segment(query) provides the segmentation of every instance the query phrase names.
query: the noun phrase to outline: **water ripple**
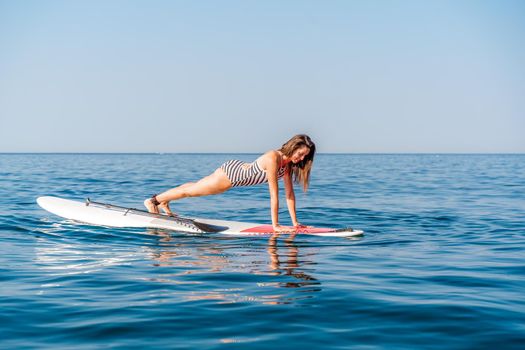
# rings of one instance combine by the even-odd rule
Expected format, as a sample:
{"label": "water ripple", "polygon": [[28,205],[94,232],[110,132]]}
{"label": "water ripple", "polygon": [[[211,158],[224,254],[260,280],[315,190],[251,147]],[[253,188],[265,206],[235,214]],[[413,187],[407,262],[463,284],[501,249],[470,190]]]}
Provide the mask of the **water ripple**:
{"label": "water ripple", "polygon": [[[168,187],[208,174],[203,164],[220,164],[234,155],[0,155],[0,283],[0,327],[3,348],[118,348],[224,349],[234,347],[252,348],[393,349],[521,349],[525,341],[525,265],[522,257],[525,246],[525,178],[524,155],[320,155],[316,160],[311,189],[307,195],[297,191],[299,217],[303,223],[319,226],[350,226],[366,230],[366,236],[349,239],[298,236],[237,238],[206,234],[191,235],[163,230],[97,227],[61,219],[43,211],[33,202],[38,195],[56,195],[81,200],[87,197],[137,207],[143,198]],[[235,220],[268,221],[269,208],[267,187],[263,186],[246,189],[236,189],[222,195],[181,201],[173,206],[182,213]],[[289,220],[283,207],[282,221]]]}

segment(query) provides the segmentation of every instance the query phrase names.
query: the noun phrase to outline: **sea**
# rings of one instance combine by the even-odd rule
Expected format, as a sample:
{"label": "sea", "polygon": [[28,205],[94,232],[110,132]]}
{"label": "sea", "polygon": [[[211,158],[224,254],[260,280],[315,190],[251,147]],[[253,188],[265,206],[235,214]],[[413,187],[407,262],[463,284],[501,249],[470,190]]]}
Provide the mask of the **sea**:
{"label": "sea", "polygon": [[[55,196],[82,201],[89,199],[140,209],[145,198],[178,185],[204,177],[229,159],[255,160],[255,154],[0,154],[0,349],[448,349],[525,349],[525,154],[317,154],[307,192],[296,186],[298,220],[305,225],[356,228],[366,232],[362,237],[347,238],[303,236],[229,237],[218,234],[197,234],[142,228],[113,228],[87,225],[63,219],[41,209],[36,202],[38,196]],[[171,203],[172,210],[182,215],[228,220],[270,223],[270,205],[267,185],[233,189],[220,195],[185,199]],[[281,182],[280,223],[290,224]]]}

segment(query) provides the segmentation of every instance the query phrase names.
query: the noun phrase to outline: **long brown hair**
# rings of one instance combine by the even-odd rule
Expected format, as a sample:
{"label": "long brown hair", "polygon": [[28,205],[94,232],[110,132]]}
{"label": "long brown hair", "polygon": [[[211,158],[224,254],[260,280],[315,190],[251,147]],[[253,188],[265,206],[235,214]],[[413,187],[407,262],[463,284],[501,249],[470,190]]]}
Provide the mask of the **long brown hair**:
{"label": "long brown hair", "polygon": [[294,136],[281,147],[279,151],[284,155],[288,157],[292,156],[295,150],[303,146],[307,146],[310,151],[301,162],[295,164],[291,162],[287,164],[287,170],[291,175],[294,182],[302,185],[304,192],[306,192],[309,186],[310,174],[313,163],[315,152],[315,145],[308,135],[300,134]]}

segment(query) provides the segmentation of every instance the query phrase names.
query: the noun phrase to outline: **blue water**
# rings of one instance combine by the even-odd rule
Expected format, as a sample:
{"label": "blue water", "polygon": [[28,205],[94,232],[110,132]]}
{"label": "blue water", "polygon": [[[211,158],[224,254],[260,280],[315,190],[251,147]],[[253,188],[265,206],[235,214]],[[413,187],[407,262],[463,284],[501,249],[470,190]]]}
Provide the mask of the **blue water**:
{"label": "blue water", "polygon": [[[193,235],[159,230],[97,227],[72,223],[41,210],[35,203],[36,196],[51,195],[80,200],[87,198],[138,208],[145,197],[178,184],[205,176],[229,158],[253,160],[257,155],[205,154],[2,154],[0,158],[0,348],[113,349],[229,349],[233,348],[274,349],[525,349],[525,155],[318,155],[314,169],[310,191],[305,195],[296,188],[299,221],[309,225],[350,226],[365,230],[365,237],[350,239],[298,236],[292,241],[284,237],[229,238],[211,234]],[[218,196],[182,200],[172,205],[173,210],[187,215],[234,220],[269,222],[269,198],[266,185],[234,190]],[[281,200],[281,223],[289,223],[285,202]]]}

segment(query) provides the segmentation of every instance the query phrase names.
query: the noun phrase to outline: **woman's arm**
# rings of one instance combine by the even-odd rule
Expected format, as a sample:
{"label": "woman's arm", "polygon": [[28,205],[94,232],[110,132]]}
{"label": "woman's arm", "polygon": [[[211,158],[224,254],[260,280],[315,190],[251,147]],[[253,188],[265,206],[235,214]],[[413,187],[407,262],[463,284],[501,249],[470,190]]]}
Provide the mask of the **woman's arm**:
{"label": "woman's arm", "polygon": [[280,226],[278,217],[279,211],[279,201],[278,174],[279,166],[280,168],[281,157],[277,151],[270,151],[261,157],[260,165],[266,172],[268,181],[270,196],[271,214],[272,224],[274,231],[279,232],[286,231],[290,230],[285,229]]}
{"label": "woman's arm", "polygon": [[270,151],[266,154],[264,158],[266,167],[266,172],[268,181],[270,196],[271,213],[272,225],[275,231],[279,226],[278,211],[279,211],[278,184],[277,173],[279,168],[280,158],[279,153]]}
{"label": "woman's arm", "polygon": [[288,209],[294,227],[295,226],[299,226],[296,215],[296,204],[294,191],[293,186],[293,182],[291,177],[291,173],[286,172],[284,179],[285,190]]}

